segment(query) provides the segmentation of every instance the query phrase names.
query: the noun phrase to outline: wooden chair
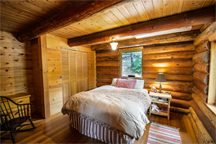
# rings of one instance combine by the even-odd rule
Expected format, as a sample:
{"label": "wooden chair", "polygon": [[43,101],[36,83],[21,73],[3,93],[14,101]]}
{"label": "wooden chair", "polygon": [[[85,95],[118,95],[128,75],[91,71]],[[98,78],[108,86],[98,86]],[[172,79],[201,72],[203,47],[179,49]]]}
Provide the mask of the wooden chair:
{"label": "wooden chair", "polygon": [[[1,117],[0,130],[3,131],[4,131],[1,135],[5,134],[8,131],[10,131],[11,137],[5,138],[0,137],[2,138],[0,139],[12,139],[13,143],[15,144],[15,140],[14,135],[15,132],[27,131],[30,130],[35,129],[35,127],[29,115],[29,108],[31,104],[18,104],[13,101],[7,97],[1,96],[0,97],[0,103],[1,101],[0,110],[0,119]],[[32,125],[33,128],[28,129],[20,130],[23,126],[27,126],[25,125]],[[27,121],[28,119],[30,122],[30,124],[22,124]]]}

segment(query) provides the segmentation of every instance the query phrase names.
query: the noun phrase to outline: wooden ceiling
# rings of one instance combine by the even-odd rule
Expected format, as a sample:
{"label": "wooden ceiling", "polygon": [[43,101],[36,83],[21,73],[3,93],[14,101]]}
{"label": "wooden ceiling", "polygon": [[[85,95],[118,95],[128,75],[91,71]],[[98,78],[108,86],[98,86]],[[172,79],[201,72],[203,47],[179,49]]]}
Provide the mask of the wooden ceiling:
{"label": "wooden ceiling", "polygon": [[110,29],[123,26],[132,24],[143,21],[147,21],[153,19],[159,18],[167,16],[181,13],[194,10],[200,9],[211,6],[215,4],[215,0],[134,0],[134,2],[130,2],[123,5],[118,6],[114,8],[109,8],[104,12],[102,12],[97,15],[93,16],[81,21],[55,31],[51,32],[51,34],[66,38],[72,38],[93,33]]}
{"label": "wooden ceiling", "polygon": [[[70,25],[60,29],[54,31],[49,33],[51,34],[65,38],[72,38],[89,34],[119,27],[132,24],[143,21],[146,21],[167,16],[181,13],[194,10],[200,9],[214,5],[216,0],[135,0],[131,2],[131,0],[127,2],[124,1],[122,5],[118,5],[114,7],[109,8],[98,13],[92,16]],[[70,0],[1,0],[1,30],[10,32],[15,33],[19,33],[25,30],[31,26],[35,24],[45,20],[54,15],[68,6],[76,3],[78,1]],[[200,26],[193,27],[193,29],[200,29],[203,25],[198,25]]]}
{"label": "wooden ceiling", "polygon": [[75,1],[65,0],[16,0],[1,0],[1,30],[14,33],[18,33],[37,23],[46,19],[54,15],[69,5],[73,4],[74,2]]}

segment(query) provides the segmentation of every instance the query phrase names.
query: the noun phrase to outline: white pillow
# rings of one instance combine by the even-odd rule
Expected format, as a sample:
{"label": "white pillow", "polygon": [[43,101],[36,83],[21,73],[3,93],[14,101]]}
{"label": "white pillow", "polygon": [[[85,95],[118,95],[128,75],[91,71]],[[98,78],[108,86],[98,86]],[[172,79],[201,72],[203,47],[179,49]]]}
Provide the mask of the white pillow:
{"label": "white pillow", "polygon": [[111,85],[114,86],[116,86],[117,82],[117,78],[113,78]]}
{"label": "white pillow", "polygon": [[144,80],[136,80],[136,83],[134,89],[143,89],[144,87]]}

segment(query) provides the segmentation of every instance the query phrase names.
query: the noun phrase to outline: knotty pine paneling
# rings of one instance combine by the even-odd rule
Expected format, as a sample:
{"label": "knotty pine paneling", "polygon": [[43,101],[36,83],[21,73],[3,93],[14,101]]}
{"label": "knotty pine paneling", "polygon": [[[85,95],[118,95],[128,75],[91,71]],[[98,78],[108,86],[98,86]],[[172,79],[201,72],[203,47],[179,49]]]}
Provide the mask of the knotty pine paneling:
{"label": "knotty pine paneling", "polygon": [[[96,87],[96,73],[95,52],[88,47],[69,47],[67,44],[67,39],[62,38],[48,34],[44,35],[45,43],[46,55],[47,71],[48,69],[47,77],[46,81],[48,82],[48,93],[50,108],[50,115],[56,114],[56,113],[60,112],[64,102],[65,102],[70,95],[76,93],[78,88],[81,92],[85,87],[85,90],[92,89]],[[76,64],[79,66],[84,65],[85,69],[79,67],[75,67],[75,59],[72,58],[77,58],[78,63]],[[79,81],[78,83],[74,83],[73,80],[69,82],[69,77],[72,79],[78,79]],[[75,70],[78,73],[74,73]],[[75,54],[77,55],[72,55]]]}
{"label": "knotty pine paneling", "polygon": [[1,84],[0,95],[3,96],[7,96],[22,93],[30,94],[31,95],[30,99],[33,104],[32,106],[31,104],[31,112],[35,112],[35,108],[34,101],[35,103],[33,86],[32,65],[32,53],[30,45],[30,42],[22,43],[18,42],[14,36],[13,34],[4,31],[0,31],[0,37],[1,35],[0,44],[0,54],[1,52],[0,61],[1,65],[0,66],[0,86]]}

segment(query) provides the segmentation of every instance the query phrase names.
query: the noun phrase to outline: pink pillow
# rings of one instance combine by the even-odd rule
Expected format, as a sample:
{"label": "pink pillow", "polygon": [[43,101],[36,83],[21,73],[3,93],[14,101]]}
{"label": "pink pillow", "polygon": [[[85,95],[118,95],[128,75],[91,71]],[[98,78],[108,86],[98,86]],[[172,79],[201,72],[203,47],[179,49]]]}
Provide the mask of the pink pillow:
{"label": "pink pillow", "polygon": [[117,82],[116,87],[120,87],[134,89],[136,83],[136,79],[117,79]]}

